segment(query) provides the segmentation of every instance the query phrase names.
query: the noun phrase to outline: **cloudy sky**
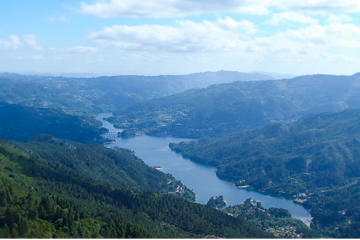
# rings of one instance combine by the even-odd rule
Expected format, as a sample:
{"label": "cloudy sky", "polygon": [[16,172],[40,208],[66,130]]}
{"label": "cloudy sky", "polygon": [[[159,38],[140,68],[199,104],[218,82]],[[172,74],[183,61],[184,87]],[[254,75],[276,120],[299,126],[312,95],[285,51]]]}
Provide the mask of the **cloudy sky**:
{"label": "cloudy sky", "polygon": [[128,74],[145,75],[180,74],[209,71],[227,70],[244,72],[261,71],[286,73],[299,75],[320,73],[349,75],[360,71],[360,0],[303,0],[299,1],[279,0],[114,0],[86,0],[82,1],[70,0],[2,0],[0,4],[0,72],[8,72],[91,73],[106,75]]}

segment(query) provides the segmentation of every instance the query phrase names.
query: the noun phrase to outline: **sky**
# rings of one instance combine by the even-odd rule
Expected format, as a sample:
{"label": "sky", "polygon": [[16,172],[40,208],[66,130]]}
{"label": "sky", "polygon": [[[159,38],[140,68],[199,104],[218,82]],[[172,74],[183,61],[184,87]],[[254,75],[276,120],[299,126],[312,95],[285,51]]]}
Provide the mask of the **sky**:
{"label": "sky", "polygon": [[185,74],[200,72],[223,70],[245,72],[274,72],[298,75],[321,74],[351,75],[360,71],[360,0],[218,0],[83,0],[1,0],[0,5],[0,72],[35,73],[92,73],[102,75],[152,75]]}

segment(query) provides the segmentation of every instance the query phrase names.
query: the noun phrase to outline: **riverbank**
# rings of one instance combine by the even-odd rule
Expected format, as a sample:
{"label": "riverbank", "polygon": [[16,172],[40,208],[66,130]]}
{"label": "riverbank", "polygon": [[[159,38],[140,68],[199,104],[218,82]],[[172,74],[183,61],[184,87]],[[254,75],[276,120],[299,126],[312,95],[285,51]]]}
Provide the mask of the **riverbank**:
{"label": "riverbank", "polygon": [[[168,137],[154,137],[146,135],[132,137],[127,139],[117,138],[115,143],[105,145],[108,147],[115,147],[126,148],[134,150],[136,155],[144,161],[148,166],[161,166],[163,172],[169,173],[177,179],[182,181],[185,185],[196,193],[196,202],[203,204],[213,197],[223,195],[227,202],[227,205],[232,205],[239,204],[250,198],[259,200],[265,208],[283,208],[288,210],[294,218],[299,219],[311,218],[309,211],[287,199],[283,197],[276,197],[272,196],[252,190],[251,186],[244,189],[240,189],[226,181],[217,177],[215,173],[216,167],[206,166],[184,158],[179,154],[176,153],[169,148],[169,143],[176,143],[190,141],[191,139]],[[104,123],[104,126],[111,131],[116,131],[112,124],[103,120],[104,113],[97,118]],[[107,113],[107,116],[111,116],[111,113]]]}

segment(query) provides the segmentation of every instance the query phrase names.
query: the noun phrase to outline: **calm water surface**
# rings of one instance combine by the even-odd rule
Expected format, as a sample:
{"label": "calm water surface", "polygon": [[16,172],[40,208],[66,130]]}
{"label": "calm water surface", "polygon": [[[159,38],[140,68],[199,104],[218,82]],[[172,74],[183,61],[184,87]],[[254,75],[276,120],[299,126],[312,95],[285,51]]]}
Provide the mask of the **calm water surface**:
{"label": "calm water surface", "polygon": [[[144,135],[125,139],[121,138],[115,138],[116,143],[106,144],[107,147],[114,147],[116,146],[133,150],[137,156],[143,160],[148,166],[160,166],[163,172],[171,173],[177,179],[182,181],[185,185],[196,193],[198,203],[204,203],[208,201],[210,197],[222,195],[229,205],[233,205],[242,203],[248,198],[260,200],[261,204],[266,208],[274,207],[287,209],[291,213],[293,217],[299,219],[308,224],[311,217],[309,211],[299,205],[295,204],[290,200],[270,196],[257,192],[244,189],[239,189],[230,183],[220,179],[215,175],[216,168],[202,165],[193,162],[172,151],[168,146],[170,142],[177,143],[184,141],[189,141],[190,139],[167,137],[153,137]],[[101,113],[96,119],[103,122],[103,126],[113,132],[121,132],[121,130],[116,128],[110,123],[102,119],[112,116],[112,113]]]}

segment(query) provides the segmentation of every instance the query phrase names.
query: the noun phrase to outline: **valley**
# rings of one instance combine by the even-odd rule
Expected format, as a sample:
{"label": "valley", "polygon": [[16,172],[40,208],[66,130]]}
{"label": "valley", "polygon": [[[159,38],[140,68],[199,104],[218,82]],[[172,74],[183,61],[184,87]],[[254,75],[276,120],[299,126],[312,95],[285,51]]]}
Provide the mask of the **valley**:
{"label": "valley", "polygon": [[[186,139],[167,137],[138,136],[125,139],[119,137],[115,139],[115,143],[106,144],[105,146],[110,148],[117,147],[125,148],[134,150],[135,154],[143,160],[148,166],[160,166],[162,172],[168,172],[177,179],[182,181],[185,185],[196,193],[196,202],[204,204],[212,197],[223,195],[229,205],[239,204],[250,198],[258,200],[267,208],[274,207],[287,209],[291,213],[293,217],[301,220],[310,226],[310,213],[299,205],[295,204],[290,200],[285,199],[262,194],[260,192],[250,191],[243,189],[239,189],[235,186],[218,178],[215,173],[215,168],[193,162],[183,158],[174,152],[168,147],[169,143],[179,143],[185,141],[191,141],[191,139]],[[112,125],[102,119],[111,116],[111,113],[99,114],[97,119],[101,120],[108,129],[114,130]]]}
{"label": "valley", "polygon": [[[268,79],[264,76],[222,71],[183,76],[160,76],[154,77],[126,76],[86,79],[13,75],[2,75],[0,95],[3,101],[0,106],[1,182],[0,235],[10,237],[171,237],[292,237],[353,237],[358,235],[359,158],[360,100],[357,91],[360,85],[359,74],[348,76],[313,75],[281,80]],[[226,201],[224,208],[216,203],[218,198]],[[205,84],[208,77],[209,83],[221,83],[209,86]],[[115,215],[122,217],[111,220]]]}
{"label": "valley", "polygon": [[0,1],[0,239],[124,239],[274,239],[360,239],[360,0],[318,0],[296,1],[274,0],[213,0],[209,1],[189,0],[54,0],[50,1]]}

